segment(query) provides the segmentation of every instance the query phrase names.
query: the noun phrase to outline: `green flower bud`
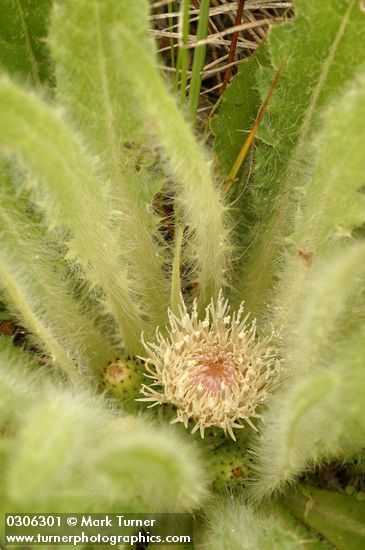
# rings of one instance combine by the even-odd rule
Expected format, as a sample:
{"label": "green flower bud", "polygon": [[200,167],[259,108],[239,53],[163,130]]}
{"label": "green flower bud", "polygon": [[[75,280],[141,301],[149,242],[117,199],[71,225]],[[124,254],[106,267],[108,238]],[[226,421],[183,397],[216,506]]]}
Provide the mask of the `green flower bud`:
{"label": "green flower bud", "polygon": [[116,400],[120,401],[123,409],[128,413],[135,411],[138,407],[135,399],[139,397],[141,385],[143,381],[143,366],[137,359],[128,357],[126,358],[117,358],[109,363],[107,367],[103,370],[102,381],[104,387]]}

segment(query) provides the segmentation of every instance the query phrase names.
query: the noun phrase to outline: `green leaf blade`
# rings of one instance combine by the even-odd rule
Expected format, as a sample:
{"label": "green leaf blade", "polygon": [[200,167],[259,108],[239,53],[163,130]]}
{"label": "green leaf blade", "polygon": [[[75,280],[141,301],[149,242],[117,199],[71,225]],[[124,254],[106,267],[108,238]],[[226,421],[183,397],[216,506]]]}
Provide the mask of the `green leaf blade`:
{"label": "green leaf blade", "polygon": [[365,503],[358,501],[352,496],[317,489],[313,487],[303,487],[300,492],[296,494],[290,493],[283,501],[288,508],[297,518],[322,535],[326,537],[326,540],[333,544],[340,550],[361,550],[365,544],[365,526],[364,522],[365,512]]}
{"label": "green leaf blade", "polygon": [[[363,411],[363,397],[365,390],[365,377],[363,367],[365,352],[364,323],[364,301],[359,306],[359,315],[355,322],[352,318],[354,314],[353,305],[359,298],[364,287],[364,263],[365,245],[361,242],[328,261],[314,272],[306,287],[301,310],[302,319],[294,329],[296,337],[287,343],[286,356],[287,360],[282,387],[273,399],[266,416],[266,421],[254,446],[256,461],[254,468],[255,481],[250,489],[251,498],[257,501],[283,489],[298,478],[306,469],[323,460],[339,459],[361,450],[365,433],[365,425]],[[330,276],[332,285],[325,285]]]}
{"label": "green leaf blade", "polygon": [[248,308],[254,312],[262,312],[267,304],[280,270],[280,263],[284,250],[282,239],[290,234],[292,223],[291,212],[296,202],[295,189],[302,178],[306,163],[306,147],[318,126],[320,109],[336,96],[346,82],[353,77],[357,69],[365,60],[365,53],[361,45],[365,38],[364,15],[357,0],[333,0],[323,3],[309,3],[301,0],[296,3],[297,14],[294,20],[275,27],[270,32],[268,38],[270,54],[276,68],[285,59],[286,66],[260,129],[258,137],[274,146],[261,147],[256,157],[257,161],[255,183],[261,190],[260,201],[257,205],[260,223],[254,228],[252,247],[245,265],[245,275],[241,286]]}
{"label": "green leaf blade", "polygon": [[[26,272],[31,286],[36,287],[39,295],[37,301],[39,310],[47,311],[52,324],[56,329],[61,345],[67,347],[69,354],[79,361],[79,368],[86,374],[102,368],[113,355],[113,349],[110,343],[100,335],[87,315],[81,312],[81,308],[73,297],[70,277],[65,268],[63,259],[56,249],[56,244],[50,239],[40,221],[36,222],[27,214],[28,204],[23,196],[16,196],[17,190],[10,182],[11,174],[7,166],[0,166],[0,231],[1,241],[0,248],[10,263],[14,262],[15,273],[18,269],[25,274],[21,278],[22,284],[25,284]],[[32,299],[36,300],[36,295],[32,293]],[[33,219],[37,214],[33,213]]]}
{"label": "green leaf blade", "polygon": [[116,29],[115,46],[139,102],[169,162],[171,171],[174,177],[175,199],[179,212],[189,230],[189,241],[187,245],[190,265],[194,268],[194,281],[198,281],[201,306],[205,306],[224,284],[228,258],[230,251],[226,218],[226,211],[220,192],[216,187],[206,154],[195,138],[189,124],[185,121],[174,100],[169,94],[155,66],[154,60],[136,41],[127,28],[123,26]]}
{"label": "green leaf blade", "polygon": [[41,83],[53,86],[53,75],[46,41],[48,20],[52,2],[51,0],[3,0],[0,9],[0,65],[10,73],[14,73],[29,82],[34,86],[39,87]]}
{"label": "green leaf blade", "polygon": [[[301,324],[302,289],[316,264],[346,249],[353,239],[354,231],[365,222],[365,198],[363,194],[365,131],[362,121],[365,116],[365,73],[362,69],[354,80],[350,82],[344,93],[323,112],[323,126],[307,148],[312,164],[302,186],[298,190],[298,206],[293,225],[294,229],[287,246],[288,253],[282,265],[282,271],[275,302],[276,310],[274,322],[283,329],[283,335],[291,325]],[[333,299],[341,296],[346,289],[346,274],[334,290]],[[328,288],[337,282],[328,274]],[[351,251],[349,250],[348,270],[352,271]],[[348,288],[350,288],[352,279],[349,273]],[[314,288],[313,293],[321,292],[321,288]],[[318,313],[322,311],[317,307]]]}
{"label": "green leaf blade", "polygon": [[260,66],[266,66],[269,62],[267,49],[264,42],[254,55],[240,64],[237,74],[232,81],[227,87],[223,95],[222,104],[217,115],[212,119],[211,128],[215,137],[214,146],[214,150],[218,160],[218,166],[223,176],[228,177],[230,172],[248,133],[252,126],[258,113],[260,106],[260,97],[258,88],[257,75]]}
{"label": "green leaf blade", "polygon": [[57,95],[61,104],[65,107],[68,120],[76,130],[81,132],[93,153],[98,156],[100,163],[110,181],[120,233],[120,250],[125,251],[125,243],[129,242],[129,249],[123,259],[138,282],[138,291],[144,303],[145,312],[151,320],[152,325],[165,324],[168,304],[167,298],[169,291],[166,273],[166,253],[160,242],[158,229],[160,220],[153,210],[152,203],[156,194],[160,192],[163,181],[163,174],[155,173],[156,153],[144,143],[148,141],[142,112],[124,72],[120,58],[115,53],[112,30],[120,22],[125,23],[147,50],[151,50],[151,43],[147,37],[148,25],[148,3],[144,0],[133,2],[116,2],[112,0],[82,0],[76,3],[68,0],[53,7],[50,36],[51,52],[56,64]]}
{"label": "green leaf blade", "polygon": [[10,152],[16,153],[33,177],[29,181],[35,193],[35,198],[45,212],[50,226],[60,226],[72,232],[73,240],[68,243],[70,257],[76,258],[81,264],[89,282],[99,285],[105,291],[107,308],[113,314],[124,337],[126,348],[133,352],[141,351],[140,334],[144,326],[138,306],[132,298],[132,284],[126,270],[120,262],[119,244],[117,238],[118,233],[113,224],[108,195],[105,189],[98,179],[93,158],[87,156],[78,138],[72,133],[59,113],[53,110],[36,96],[23,91],[4,77],[0,84],[2,123],[0,129],[0,139],[4,147]]}
{"label": "green leaf blade", "polygon": [[147,17],[148,5],[145,0],[139,0],[132,3],[95,0],[81,0],[76,3],[70,0],[54,5],[50,35],[51,52],[56,63],[57,95],[60,101],[66,108],[77,129],[81,129],[94,152],[105,157],[111,177],[119,171],[120,148],[125,140],[132,141],[140,136],[139,127],[142,123],[142,118],[135,100],[133,93],[118,67],[118,60],[114,53],[111,38],[111,27],[119,22],[127,22],[131,32],[136,33],[136,39],[146,42],[148,27]]}

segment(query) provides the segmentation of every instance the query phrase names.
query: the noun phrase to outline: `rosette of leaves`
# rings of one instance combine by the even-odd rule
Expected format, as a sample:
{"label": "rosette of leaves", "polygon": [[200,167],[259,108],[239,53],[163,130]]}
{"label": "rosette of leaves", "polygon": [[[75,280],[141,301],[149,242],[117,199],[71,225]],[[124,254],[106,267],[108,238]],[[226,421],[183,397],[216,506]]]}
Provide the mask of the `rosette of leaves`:
{"label": "rosette of leaves", "polygon": [[[226,91],[221,111],[214,121],[215,152],[220,159],[215,165],[183,116],[159,71],[153,43],[148,37],[148,4],[144,1],[81,0],[57,2],[4,2],[6,17],[1,19],[0,92],[1,205],[0,210],[0,269],[2,300],[10,317],[26,331],[26,352],[17,348],[4,337],[0,339],[1,511],[170,511],[203,508],[196,532],[196,545],[213,549],[258,548],[363,548],[364,538],[361,470],[353,480],[354,491],[341,487],[338,494],[319,487],[318,478],[308,477],[316,465],[334,461],[353,466],[364,464],[364,245],[365,55],[365,13],[358,0],[331,0],[323,4],[296,0],[296,18],[272,28],[262,51],[245,63]],[[141,334],[152,343],[158,325],[163,336],[168,307],[177,316],[182,292],[188,304],[197,290],[199,316],[224,285],[233,307],[245,299],[245,309],[258,316],[257,330],[263,338],[274,331],[283,366],[279,386],[269,403],[259,411],[265,420],[257,424],[258,434],[246,427],[234,443],[212,429],[203,442],[180,426],[162,426],[174,416],[166,404],[161,407],[157,427],[147,415],[129,416],[96,393],[103,375],[116,358],[143,353]],[[239,177],[224,200],[219,190],[239,149],[242,136],[251,126],[279,65],[286,64],[251,153],[251,169],[243,171],[245,188]],[[236,116],[247,97],[243,118]],[[213,495],[206,499],[208,479]],[[296,493],[288,486],[298,482]]]}

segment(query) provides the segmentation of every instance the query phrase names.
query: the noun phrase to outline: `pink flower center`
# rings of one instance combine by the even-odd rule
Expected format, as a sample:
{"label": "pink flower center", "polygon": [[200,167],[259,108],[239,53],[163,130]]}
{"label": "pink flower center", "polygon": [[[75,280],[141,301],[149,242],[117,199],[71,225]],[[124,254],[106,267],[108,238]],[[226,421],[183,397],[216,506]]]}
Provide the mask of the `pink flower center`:
{"label": "pink flower center", "polygon": [[194,373],[191,379],[190,387],[195,386],[200,390],[216,395],[226,387],[231,388],[236,384],[236,371],[232,363],[232,354],[224,351],[220,351],[215,353],[208,353],[195,356],[197,363],[194,369]]}

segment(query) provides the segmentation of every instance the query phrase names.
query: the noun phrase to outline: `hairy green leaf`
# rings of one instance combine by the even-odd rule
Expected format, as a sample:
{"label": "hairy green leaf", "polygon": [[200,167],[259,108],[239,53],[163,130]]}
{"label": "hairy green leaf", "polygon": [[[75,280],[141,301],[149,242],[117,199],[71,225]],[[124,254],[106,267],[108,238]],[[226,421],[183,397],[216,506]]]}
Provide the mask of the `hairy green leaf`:
{"label": "hairy green leaf", "polygon": [[256,550],[260,548],[267,550],[282,550],[303,549],[319,550],[326,547],[316,537],[308,532],[297,522],[292,519],[289,523],[286,517],[285,520],[276,509],[273,514],[270,509],[264,511],[257,512],[244,503],[243,499],[232,497],[228,500],[222,498],[213,503],[208,513],[209,528],[205,536],[205,540],[201,547],[205,549],[218,550]]}
{"label": "hairy green leaf", "polygon": [[22,90],[4,77],[0,84],[1,121],[0,130],[0,143],[11,152],[16,153],[32,177],[28,184],[34,189],[37,201],[47,215],[49,226],[62,226],[71,232],[72,240],[68,242],[70,256],[81,262],[88,281],[101,286],[105,294],[107,307],[114,316],[123,335],[126,349],[132,352],[137,352],[141,349],[140,333],[144,326],[139,309],[132,297],[133,291],[128,275],[120,260],[117,232],[112,220],[112,208],[106,191],[98,178],[92,157],[88,157],[78,139],[70,130],[58,112],[53,110],[36,96]]}
{"label": "hairy green leaf", "polygon": [[176,200],[184,220],[189,229],[190,261],[196,268],[195,280],[199,283],[200,301],[203,305],[217,293],[223,282],[229,248],[225,220],[225,209],[213,181],[211,169],[204,152],[194,137],[192,131],[169,94],[158,72],[153,57],[144,50],[125,26],[115,29],[115,47],[129,81],[151,126],[151,130],[156,136],[170,162],[172,173],[176,181]]}
{"label": "hairy green leaf", "polygon": [[[268,45],[273,65],[276,69],[285,60],[286,65],[259,132],[259,138],[268,145],[260,147],[256,157],[256,168],[254,184],[260,191],[256,204],[258,223],[253,229],[253,242],[246,260],[241,287],[248,309],[255,313],[264,310],[280,269],[280,262],[283,251],[283,239],[290,233],[292,225],[292,213],[295,209],[297,185],[301,183],[306,172],[308,150],[307,146],[318,127],[320,109],[336,96],[346,82],[352,78],[356,70],[365,60],[365,51],[362,45],[365,39],[365,15],[357,0],[330,0],[326,2],[308,2],[304,0],[296,0],[296,18],[271,29],[268,38]],[[263,78],[268,86],[267,72],[263,70]]]}
{"label": "hairy green leaf", "polygon": [[221,173],[227,178],[248,133],[252,126],[258,113],[260,106],[260,97],[257,80],[258,70],[261,65],[265,66],[269,63],[266,45],[264,42],[254,55],[240,64],[237,74],[225,90],[223,97],[222,104],[218,113],[212,120],[211,127],[215,137],[214,148],[218,161],[218,165]]}
{"label": "hairy green leaf", "polygon": [[42,83],[52,83],[53,78],[46,41],[48,21],[52,0],[2,0],[0,7],[0,65],[10,73],[14,73],[30,83],[34,86],[38,86]]}
{"label": "hairy green leaf", "polygon": [[[324,111],[322,129],[314,138],[313,145],[307,149],[313,160],[313,165],[303,187],[298,190],[300,197],[294,223],[294,231],[290,238],[290,245],[283,268],[276,303],[275,324],[279,325],[286,322],[294,326],[301,322],[302,314],[302,304],[297,307],[303,285],[318,261],[344,248],[352,239],[353,230],[365,223],[365,197],[363,193],[365,160],[364,156],[365,138],[365,129],[362,121],[365,116],[365,71],[361,71],[346,89],[344,94]],[[334,282],[332,301],[346,291],[346,277],[345,272],[342,280],[335,282],[327,272],[327,283],[328,291]],[[331,296],[327,291],[328,304],[323,304],[322,310],[317,303],[312,302],[312,312],[316,308],[319,317],[330,304]],[[323,284],[312,290],[316,295],[324,291]],[[325,331],[326,323],[321,323]],[[293,321],[293,316],[297,316],[297,320]],[[352,264],[350,259],[349,271]]]}
{"label": "hairy green leaf", "polygon": [[365,525],[364,521],[365,513],[365,502],[359,502],[352,496],[320,490],[313,487],[303,487],[300,491],[287,495],[283,501],[288,508],[297,518],[322,535],[339,550],[363,550],[365,543]]}
{"label": "hairy green leaf", "polygon": [[[190,117],[194,120],[197,112],[202,80],[202,73],[204,66],[206,54],[206,44],[204,44],[194,48],[194,53],[189,93],[188,106]],[[199,18],[196,39],[197,41],[206,39],[208,33],[210,0],[201,0],[199,14]]]}
{"label": "hairy green leaf", "polygon": [[[363,411],[363,397],[365,390],[365,379],[362,360],[365,356],[364,309],[362,319],[341,337],[337,333],[334,341],[333,328],[341,312],[345,308],[348,295],[357,287],[364,286],[364,267],[365,247],[363,243],[345,252],[313,276],[313,283],[307,287],[307,308],[303,305],[304,327],[298,326],[298,338],[292,351],[288,350],[288,365],[283,386],[272,401],[263,427],[254,447],[257,462],[254,466],[255,480],[250,490],[252,498],[258,500],[285,487],[286,483],[293,480],[314,463],[320,460],[344,456],[360,450],[365,436],[365,427]],[[322,279],[328,280],[329,272],[335,281],[328,289]],[[299,342],[302,333],[304,345]],[[314,307],[314,300],[319,308]],[[311,343],[310,333],[314,339]],[[303,362],[308,371],[303,368]]]}
{"label": "hairy green leaf", "polygon": [[[17,256],[3,243],[0,249],[0,264],[1,286],[5,291],[9,301],[21,318],[23,324],[34,336],[36,342],[45,353],[49,355],[56,367],[62,371],[75,383],[81,381],[81,374],[77,367],[80,350],[72,349],[73,357],[68,352],[67,347],[63,345],[62,337],[54,320],[44,306],[42,299],[42,289],[27,271],[26,266],[19,262]],[[68,343],[71,347],[71,342],[69,338]]]}
{"label": "hairy green leaf", "polygon": [[283,346],[287,360],[287,369],[296,374],[315,368],[327,357],[333,342],[359,328],[364,316],[365,306],[362,293],[365,286],[365,270],[364,266],[365,252],[365,242],[347,248],[341,253],[325,260],[314,268],[303,285],[299,302],[289,319]]}
{"label": "hairy green leaf", "polygon": [[[6,503],[13,511],[52,512],[73,512],[98,511],[102,508],[112,512],[166,511],[179,510],[197,506],[205,492],[205,478],[198,456],[195,456],[194,449],[172,433],[157,429],[145,420],[128,417],[122,418],[113,413],[102,399],[78,391],[77,395],[69,391],[49,387],[41,399],[35,400],[30,404],[15,435],[16,447],[8,450],[9,456],[6,473]],[[4,502],[0,501],[0,511],[4,512]]]}
{"label": "hairy green leaf", "polygon": [[81,131],[87,143],[98,157],[111,183],[116,219],[120,229],[120,247],[130,267],[131,276],[135,278],[144,306],[145,313],[150,317],[154,325],[165,324],[169,290],[165,273],[166,255],[163,247],[158,244],[158,229],[159,219],[152,207],[154,196],[160,192],[164,180],[162,171],[156,169],[156,154],[146,146],[146,133],[142,111],[124,72],[120,57],[115,52],[111,30],[119,22],[126,22],[130,30],[146,49],[151,49],[151,42],[147,39],[148,21],[148,4],[145,0],[116,2],[112,0],[83,0],[76,2],[69,0],[54,5],[50,35],[51,52],[56,64],[57,96],[66,110],[67,116],[71,124]]}
{"label": "hairy green leaf", "polygon": [[146,38],[148,29],[148,4],[146,0],[123,1],[116,2],[112,0],[80,0],[76,3],[72,0],[54,4],[50,32],[50,43],[52,55],[56,63],[57,97],[66,108],[73,123],[80,129],[87,140],[97,153],[105,157],[111,175],[120,173],[121,147],[125,141],[140,140],[143,117],[131,87],[120,69],[120,61],[115,54],[112,42],[111,29],[119,22],[125,22],[138,41],[142,41],[146,48],[152,46]]}
{"label": "hairy green leaf", "polygon": [[27,409],[30,400],[39,394],[47,379],[46,371],[40,368],[35,359],[13,344],[10,338],[0,334],[0,429],[2,432],[9,428],[13,429],[19,420],[19,416]]}
{"label": "hairy green leaf", "polygon": [[219,113],[212,120],[211,127],[215,136],[214,147],[218,168],[226,180],[222,188],[226,190],[231,209],[230,213],[234,226],[232,237],[235,254],[233,278],[233,290],[230,301],[238,307],[242,300],[241,281],[243,275],[242,260],[250,246],[252,236],[249,228],[255,224],[256,220],[253,205],[255,201],[254,195],[258,191],[252,188],[252,173],[254,166],[252,149],[249,153],[246,161],[238,172],[237,180],[231,182],[227,179],[239,153],[253,125],[260,108],[260,96],[257,79],[259,68],[269,63],[267,50],[265,42],[254,55],[240,65],[237,74],[225,91]]}
{"label": "hairy green leaf", "polygon": [[[51,240],[46,234],[40,223],[35,223],[36,215],[30,216],[27,212],[27,204],[20,195],[16,196],[16,191],[10,182],[11,174],[5,167],[0,167],[0,229],[1,241],[0,248],[4,257],[9,265],[14,262],[11,268],[16,278],[20,270],[24,275],[21,279],[25,293],[34,305],[38,303],[39,310],[46,311],[51,323],[55,330],[61,347],[67,347],[68,353],[75,361],[80,362],[79,366],[86,375],[89,368],[101,369],[113,355],[113,350],[109,342],[99,334],[86,314],[81,313],[81,309],[72,296],[67,274],[62,259]],[[46,341],[42,341],[41,347],[47,354],[48,346]],[[22,309],[18,309],[14,314],[19,316],[22,323]],[[30,337],[37,343],[37,333]],[[30,288],[26,288],[28,279]],[[18,303],[18,307],[22,308],[22,303]],[[57,366],[62,369],[62,363]]]}

